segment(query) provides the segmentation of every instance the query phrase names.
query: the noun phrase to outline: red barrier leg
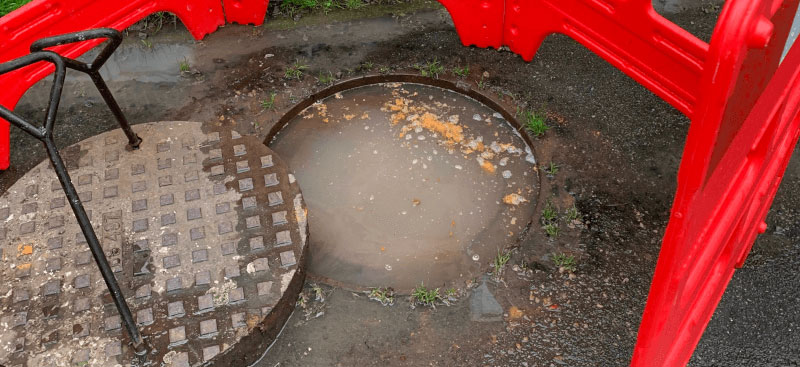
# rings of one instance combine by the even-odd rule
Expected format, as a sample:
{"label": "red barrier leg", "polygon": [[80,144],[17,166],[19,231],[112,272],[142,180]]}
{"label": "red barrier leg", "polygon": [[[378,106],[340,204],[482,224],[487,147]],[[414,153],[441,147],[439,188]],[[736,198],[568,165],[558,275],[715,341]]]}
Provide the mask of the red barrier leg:
{"label": "red barrier leg", "polygon": [[446,8],[451,15],[463,45],[467,46],[474,45],[478,47],[488,47],[499,48],[502,44],[502,39],[505,7],[504,0],[439,0]]}
{"label": "red barrier leg", "polygon": [[267,12],[269,1],[267,0],[227,0],[223,2],[225,11],[225,15],[227,23],[250,24],[258,26],[264,23],[264,20]]}

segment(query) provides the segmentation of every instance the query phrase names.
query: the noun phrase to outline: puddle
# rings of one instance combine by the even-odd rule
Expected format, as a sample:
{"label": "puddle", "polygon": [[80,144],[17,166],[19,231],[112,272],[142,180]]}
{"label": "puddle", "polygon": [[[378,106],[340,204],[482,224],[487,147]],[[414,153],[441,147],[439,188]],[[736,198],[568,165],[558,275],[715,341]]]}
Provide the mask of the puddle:
{"label": "puddle", "polygon": [[431,286],[458,285],[484,272],[498,251],[514,243],[533,215],[538,191],[538,177],[525,143],[499,114],[479,102],[451,91],[425,85],[392,83],[355,88],[332,96],[306,109],[275,137],[271,146],[289,165],[297,177],[308,205],[311,247],[310,273],[349,285],[365,287],[387,286],[406,291],[423,282]]}
{"label": "puddle", "polygon": [[[184,62],[188,65],[196,65],[196,46],[190,41],[180,41],[170,40],[156,43],[150,42],[146,45],[135,41],[131,39],[121,45],[112,55],[99,72],[107,83],[134,81],[144,83],[178,82],[180,75],[180,65]],[[93,60],[100,50],[94,49],[78,58],[87,62]],[[79,73],[71,73],[70,79],[82,81],[89,81],[89,77]]]}

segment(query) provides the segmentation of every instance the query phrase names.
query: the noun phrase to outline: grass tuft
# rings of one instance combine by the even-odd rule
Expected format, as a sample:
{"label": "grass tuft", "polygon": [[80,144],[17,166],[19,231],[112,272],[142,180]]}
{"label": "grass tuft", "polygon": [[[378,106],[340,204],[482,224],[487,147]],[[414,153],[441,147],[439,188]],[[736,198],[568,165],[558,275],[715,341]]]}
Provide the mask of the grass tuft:
{"label": "grass tuft", "polygon": [[454,67],[453,69],[453,73],[457,76],[463,79],[464,78],[468,77],[470,72],[469,66],[465,66],[460,68],[458,67]]}
{"label": "grass tuft", "polygon": [[261,101],[261,105],[262,109],[267,110],[273,109],[275,106],[275,101],[277,93],[273,92],[271,92],[269,98]]}
{"label": "grass tuft", "polygon": [[543,224],[546,224],[555,221],[558,215],[557,211],[553,206],[552,202],[548,201],[544,208],[542,212],[542,220]]}
{"label": "grass tuft", "polygon": [[411,295],[411,300],[412,306],[416,305],[420,305],[435,308],[437,302],[442,301],[442,297],[439,292],[439,288],[429,289],[422,283],[414,289]]}
{"label": "grass tuft", "polygon": [[317,79],[319,84],[325,86],[330,85],[334,80],[335,79],[333,75],[330,71],[324,72],[320,71],[318,76]]}
{"label": "grass tuft", "polygon": [[550,128],[546,123],[544,116],[541,114],[531,110],[525,110],[527,111],[522,111],[522,115],[525,127],[534,137],[540,137],[544,135]]}
{"label": "grass tuft", "polygon": [[32,0],[0,0],[0,16],[3,16],[21,7]]}
{"label": "grass tuft", "polygon": [[423,65],[418,65],[420,64],[415,65],[415,68],[418,69],[421,75],[427,77],[438,78],[440,74],[444,71],[444,68],[436,58],[432,61],[427,62]]}
{"label": "grass tuft", "polygon": [[547,175],[552,178],[553,177],[559,172],[559,168],[560,168],[558,165],[551,161],[548,166],[545,167],[544,170]]}
{"label": "grass tuft", "polygon": [[507,251],[498,250],[498,252],[492,263],[494,277],[499,280],[502,275],[503,269],[510,259],[511,253]]}
{"label": "grass tuft", "polygon": [[552,202],[548,201],[543,209],[541,217],[541,221],[543,226],[542,228],[547,236],[551,239],[555,239],[559,233],[559,229],[557,221],[558,217],[558,210],[553,206]]}
{"label": "grass tuft", "polygon": [[368,299],[373,300],[380,302],[384,306],[390,306],[394,304],[394,292],[392,288],[372,288],[368,293]]}
{"label": "grass tuft", "polygon": [[186,73],[190,71],[190,65],[187,59],[186,60],[185,56],[183,60],[179,62],[179,69],[181,73]]}
{"label": "grass tuft", "polygon": [[563,253],[559,253],[557,254],[553,254],[552,260],[556,266],[565,270],[572,272],[575,270],[576,263],[574,255],[570,255]]}
{"label": "grass tuft", "polygon": [[543,226],[543,230],[544,230],[546,235],[552,239],[554,239],[558,236],[559,232],[559,228],[557,224],[553,223],[548,223]]}
{"label": "grass tuft", "polygon": [[303,77],[304,72],[308,67],[307,65],[303,64],[299,61],[296,61],[293,65],[289,66],[285,71],[284,77],[287,79],[295,79],[299,80]]}
{"label": "grass tuft", "polygon": [[566,212],[565,213],[565,218],[568,223],[570,223],[574,221],[579,219],[580,215],[576,206],[574,204],[572,207],[568,208]]}

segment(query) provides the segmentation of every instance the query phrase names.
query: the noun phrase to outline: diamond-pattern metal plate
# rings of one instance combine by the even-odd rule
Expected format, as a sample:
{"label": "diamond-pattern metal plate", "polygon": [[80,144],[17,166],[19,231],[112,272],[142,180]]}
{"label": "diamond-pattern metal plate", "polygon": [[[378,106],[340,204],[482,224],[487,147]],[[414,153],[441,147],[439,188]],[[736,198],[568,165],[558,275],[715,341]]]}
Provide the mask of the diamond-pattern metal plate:
{"label": "diamond-pattern metal plate", "polygon": [[[299,188],[283,162],[257,139],[219,127],[205,131],[199,122],[158,122],[133,127],[143,140],[140,150],[127,152],[125,136],[118,130],[98,135],[63,150],[70,174],[141,331],[154,350],[146,359],[153,366],[248,365],[260,356],[289,316],[302,284],[307,250],[306,210]],[[125,366],[137,364],[125,329],[49,162],[43,162],[25,175],[0,198],[0,366]]]}

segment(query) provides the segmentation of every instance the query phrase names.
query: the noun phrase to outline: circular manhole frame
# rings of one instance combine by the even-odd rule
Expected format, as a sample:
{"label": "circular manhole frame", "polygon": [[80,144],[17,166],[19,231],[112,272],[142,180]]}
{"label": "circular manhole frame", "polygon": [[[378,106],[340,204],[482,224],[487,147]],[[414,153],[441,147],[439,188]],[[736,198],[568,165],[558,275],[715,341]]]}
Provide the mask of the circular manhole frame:
{"label": "circular manhole frame", "polygon": [[[264,145],[271,147],[281,131],[285,128],[304,111],[316,103],[339,93],[361,87],[377,85],[388,83],[404,83],[419,84],[439,88],[459,94],[475,100],[492,110],[501,114],[504,119],[518,134],[536,158],[536,150],[532,139],[525,133],[524,128],[514,115],[504,105],[473,87],[470,82],[427,77],[415,74],[399,73],[391,74],[371,74],[345,80],[315,92],[311,94],[290,108],[272,127],[268,132],[263,141]],[[368,291],[373,288],[349,282],[344,282],[314,273],[311,269],[307,269],[307,278],[333,286],[355,291]],[[542,204],[539,199],[544,189],[540,169],[534,169],[536,179],[539,183],[539,189],[532,198],[537,200],[534,210],[534,215],[527,219],[525,233],[530,230],[536,215]],[[510,245],[506,246],[503,250],[518,247],[521,241],[521,236],[517,236],[516,240]],[[396,293],[404,295],[412,294],[413,289],[393,289]],[[490,268],[489,262],[485,260],[484,270]],[[309,228],[314,226],[309,217]],[[309,239],[309,248],[313,245]],[[536,161],[533,166],[539,167]],[[313,253],[313,248],[308,251]]]}

